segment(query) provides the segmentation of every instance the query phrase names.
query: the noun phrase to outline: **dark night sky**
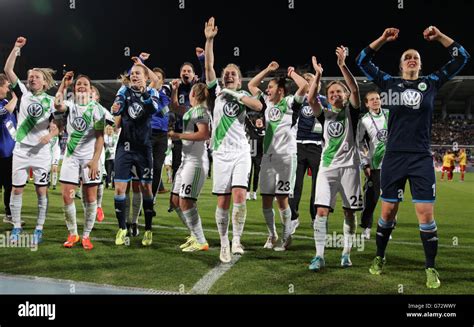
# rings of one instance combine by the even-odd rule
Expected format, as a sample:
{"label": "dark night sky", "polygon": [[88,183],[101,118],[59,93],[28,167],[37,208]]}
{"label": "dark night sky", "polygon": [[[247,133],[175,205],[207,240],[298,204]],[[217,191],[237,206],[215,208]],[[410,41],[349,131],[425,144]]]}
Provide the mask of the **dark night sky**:
{"label": "dark night sky", "polygon": [[[335,1],[295,0],[295,10],[288,9],[288,0],[251,0],[229,1],[185,0],[185,10],[179,9],[179,0],[152,1],[148,0],[75,0],[76,10],[69,9],[70,0],[0,0],[1,22],[0,45],[5,56],[5,47],[10,50],[16,37],[20,35],[28,37],[28,43],[22,53],[22,59],[30,67],[42,67],[47,66],[60,70],[65,62],[69,69],[90,75],[93,79],[113,79],[130,65],[131,61],[124,56],[124,47],[130,47],[133,55],[145,50],[151,53],[150,66],[162,66],[169,77],[177,76],[181,62],[190,61],[195,63],[194,46],[204,46],[203,26],[206,19],[212,15],[216,17],[219,33],[215,41],[216,67],[219,71],[226,63],[233,62],[239,64],[244,72],[264,67],[273,59],[279,61],[281,66],[302,66],[309,63],[312,54],[316,54],[324,67],[326,76],[339,76],[333,49],[341,43],[350,48],[349,65],[355,75],[361,75],[354,63],[355,56],[359,51],[382,33],[385,27],[397,27],[401,30],[399,40],[384,47],[377,59],[377,63],[386,71],[393,74],[397,72],[399,58],[403,50],[412,46],[421,52],[424,72],[430,72],[446,62],[449,57],[440,44],[426,42],[422,37],[423,28],[434,24],[443,32],[463,44],[468,51],[474,54],[474,0],[443,1],[413,0],[404,0],[404,10],[397,9],[398,0],[362,1]],[[474,66],[471,62],[462,75],[474,75]],[[240,47],[240,57],[233,57],[233,47]],[[21,69],[17,72],[23,79],[25,73]]]}

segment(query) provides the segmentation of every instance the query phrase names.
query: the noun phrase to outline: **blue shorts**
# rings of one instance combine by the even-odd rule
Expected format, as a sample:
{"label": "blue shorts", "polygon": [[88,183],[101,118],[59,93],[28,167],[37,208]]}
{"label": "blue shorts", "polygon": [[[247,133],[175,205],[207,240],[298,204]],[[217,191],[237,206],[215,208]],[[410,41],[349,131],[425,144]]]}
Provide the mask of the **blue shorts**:
{"label": "blue shorts", "polygon": [[431,155],[427,153],[388,152],[386,152],[383,160],[381,172],[381,199],[386,202],[390,202],[394,203],[403,201],[406,181],[409,180],[413,202],[418,203],[434,203],[436,194],[436,182],[434,164]]}
{"label": "blue shorts", "polygon": [[133,150],[126,151],[123,145],[119,144],[117,146],[114,165],[115,171],[115,182],[128,182],[135,176],[132,173],[132,167],[134,166],[136,170],[136,177],[143,183],[151,183],[153,179],[152,147],[144,148],[139,151]]}

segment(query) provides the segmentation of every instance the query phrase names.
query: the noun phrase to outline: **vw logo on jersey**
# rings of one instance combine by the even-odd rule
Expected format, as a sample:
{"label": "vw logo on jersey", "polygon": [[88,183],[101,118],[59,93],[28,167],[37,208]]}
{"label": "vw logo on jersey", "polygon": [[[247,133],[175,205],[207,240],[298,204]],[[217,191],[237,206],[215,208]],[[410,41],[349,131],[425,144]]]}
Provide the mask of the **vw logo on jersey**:
{"label": "vw logo on jersey", "polygon": [[412,89],[406,89],[402,94],[402,104],[408,106],[418,109],[423,97],[421,93],[419,91]]}
{"label": "vw logo on jersey", "polygon": [[309,106],[304,106],[301,110],[302,115],[306,118],[312,118],[314,114],[313,115],[313,111],[311,107]]}
{"label": "vw logo on jersey", "polygon": [[237,102],[227,102],[224,106],[223,110],[225,115],[231,118],[232,118],[236,117],[239,113],[240,106],[239,105]]}
{"label": "vw logo on jersey", "polygon": [[388,136],[388,130],[386,129],[382,129],[378,131],[376,136],[379,141],[382,142],[386,143]]}
{"label": "vw logo on jersey", "polygon": [[41,104],[37,103],[33,103],[29,105],[27,109],[28,115],[34,118],[38,118],[42,115],[43,111],[43,108]]}
{"label": "vw logo on jersey", "polygon": [[72,123],[72,126],[76,131],[81,132],[85,131],[87,127],[87,122],[81,117],[76,117]]}
{"label": "vw logo on jersey", "polygon": [[277,107],[273,107],[269,112],[268,116],[270,121],[275,122],[280,121],[282,117],[282,113],[280,109]]}
{"label": "vw logo on jersey", "polygon": [[140,117],[144,111],[142,106],[138,103],[134,102],[128,107],[128,111],[129,115],[132,119],[136,119]]}
{"label": "vw logo on jersey", "polygon": [[336,138],[340,137],[344,132],[344,125],[340,122],[331,122],[328,126],[328,133],[330,137]]}

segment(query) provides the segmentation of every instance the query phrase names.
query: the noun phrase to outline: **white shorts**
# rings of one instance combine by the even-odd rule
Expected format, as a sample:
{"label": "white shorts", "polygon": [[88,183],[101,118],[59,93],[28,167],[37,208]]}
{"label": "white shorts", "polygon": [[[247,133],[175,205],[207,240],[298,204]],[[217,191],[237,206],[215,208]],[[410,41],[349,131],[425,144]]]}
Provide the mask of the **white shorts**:
{"label": "white shorts", "polygon": [[59,145],[57,145],[53,147],[52,158],[52,165],[59,165],[60,157],[60,149]]}
{"label": "white shorts", "polygon": [[60,178],[60,183],[79,185],[82,179],[82,184],[89,185],[100,184],[102,175],[100,163],[99,164],[99,172],[97,176],[93,179],[89,178],[89,168],[87,167],[87,163],[90,162],[90,159],[79,159],[72,157],[65,156],[61,167]]}
{"label": "white shorts", "polygon": [[277,155],[273,154],[271,155],[263,155],[261,163],[260,176],[259,174],[260,184],[260,191],[262,195],[289,195],[293,193],[294,186],[296,175],[297,159],[295,154]]}
{"label": "white shorts", "polygon": [[351,167],[329,168],[323,167],[320,166],[318,173],[316,182],[315,201],[315,206],[329,208],[331,212],[334,210],[336,202],[336,196],[339,191],[341,195],[343,207],[344,209],[359,210],[363,210],[363,200],[361,188],[360,175],[359,167],[355,166]]}
{"label": "white shorts", "polygon": [[208,171],[207,171],[206,167],[199,167],[191,162],[187,163],[183,162],[176,173],[174,182],[173,183],[172,194],[177,195],[181,198],[190,199],[197,201],[199,195],[201,190],[204,185]]}
{"label": "white shorts", "polygon": [[49,178],[51,166],[51,152],[49,144],[40,144],[36,146],[32,146],[16,143],[13,153],[12,174],[12,185],[15,187],[21,187],[25,186],[28,179],[29,169],[32,168],[34,179],[34,184],[38,186],[47,186],[49,183]]}
{"label": "white shorts", "polygon": [[230,195],[233,188],[238,187],[247,189],[251,167],[251,157],[250,152],[246,153],[225,153],[213,152],[213,188],[212,193],[216,195]]}

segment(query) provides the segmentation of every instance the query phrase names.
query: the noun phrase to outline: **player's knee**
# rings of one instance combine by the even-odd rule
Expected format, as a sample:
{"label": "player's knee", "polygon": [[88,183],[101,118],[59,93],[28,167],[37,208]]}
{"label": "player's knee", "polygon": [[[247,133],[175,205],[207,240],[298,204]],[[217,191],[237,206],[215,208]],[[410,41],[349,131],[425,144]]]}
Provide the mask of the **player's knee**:
{"label": "player's knee", "polygon": [[180,198],[179,201],[179,206],[182,212],[192,209],[194,206],[194,201],[187,199]]}
{"label": "player's knee", "polygon": [[318,207],[317,208],[317,215],[321,217],[323,216],[327,217],[329,214],[329,210],[328,208]]}
{"label": "player's knee", "polygon": [[12,193],[15,195],[22,195],[24,190],[23,186],[22,188],[18,188],[14,187],[12,189]]}

